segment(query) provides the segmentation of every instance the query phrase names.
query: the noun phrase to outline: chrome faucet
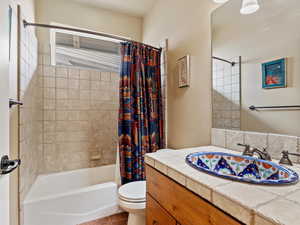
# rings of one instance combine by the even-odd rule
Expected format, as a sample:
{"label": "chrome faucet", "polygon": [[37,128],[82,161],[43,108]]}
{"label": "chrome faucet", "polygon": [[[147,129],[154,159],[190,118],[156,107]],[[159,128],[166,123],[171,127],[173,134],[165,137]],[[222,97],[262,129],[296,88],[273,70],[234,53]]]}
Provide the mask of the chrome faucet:
{"label": "chrome faucet", "polygon": [[300,157],[300,154],[294,153],[290,153],[287,151],[283,151],[282,153],[282,157],[279,162],[279,164],[283,164],[293,166],[293,164],[289,157],[289,155],[296,156]]}
{"label": "chrome faucet", "polygon": [[236,145],[245,147],[245,149],[242,154],[244,155],[253,157],[255,153],[258,154],[259,158],[260,159],[269,161],[273,161],[272,160],[271,156],[266,149],[265,147],[263,150],[259,150],[258,148],[253,148],[249,146],[251,145],[243,144],[238,144]]}

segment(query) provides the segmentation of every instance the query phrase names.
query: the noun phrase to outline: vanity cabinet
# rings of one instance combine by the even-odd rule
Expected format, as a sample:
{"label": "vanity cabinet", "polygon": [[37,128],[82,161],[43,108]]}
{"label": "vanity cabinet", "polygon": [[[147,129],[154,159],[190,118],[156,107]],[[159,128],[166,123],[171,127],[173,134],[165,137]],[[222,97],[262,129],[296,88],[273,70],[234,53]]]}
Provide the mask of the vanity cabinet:
{"label": "vanity cabinet", "polygon": [[146,167],[147,181],[147,196],[146,217],[147,225],[219,225],[239,225],[243,224],[214,206],[213,205],[166,176],[155,169],[147,165]]}
{"label": "vanity cabinet", "polygon": [[145,224],[158,225],[176,225],[176,221],[172,216],[168,214],[168,212],[157,203],[151,196],[152,195],[147,194],[147,223]]}

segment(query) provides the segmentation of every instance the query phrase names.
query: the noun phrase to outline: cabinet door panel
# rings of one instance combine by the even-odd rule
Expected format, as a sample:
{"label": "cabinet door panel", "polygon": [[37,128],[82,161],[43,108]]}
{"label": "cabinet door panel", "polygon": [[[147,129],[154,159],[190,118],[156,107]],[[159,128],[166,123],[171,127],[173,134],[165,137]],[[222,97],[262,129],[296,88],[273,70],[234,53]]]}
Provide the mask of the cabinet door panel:
{"label": "cabinet door panel", "polygon": [[146,217],[147,225],[176,225],[176,223],[175,219],[168,214],[152,197],[148,194],[147,195],[147,200]]}
{"label": "cabinet door panel", "polygon": [[151,167],[147,165],[147,191],[168,213],[174,217],[176,221],[182,225],[241,225],[241,223],[217,208],[210,203],[204,200],[199,196],[193,193],[163,174]]}

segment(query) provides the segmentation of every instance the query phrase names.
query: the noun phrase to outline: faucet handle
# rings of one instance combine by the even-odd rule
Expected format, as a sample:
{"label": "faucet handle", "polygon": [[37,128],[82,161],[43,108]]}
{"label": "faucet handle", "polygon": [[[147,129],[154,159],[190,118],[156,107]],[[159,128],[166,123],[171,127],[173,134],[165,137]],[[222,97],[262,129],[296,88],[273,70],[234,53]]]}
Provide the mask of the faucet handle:
{"label": "faucet handle", "polygon": [[262,153],[263,151],[264,156],[265,154],[265,159],[269,161],[272,161],[272,158],[270,154],[267,150],[267,147],[264,147]]}
{"label": "faucet handle", "polygon": [[290,153],[287,151],[282,151],[282,157],[279,162],[281,164],[283,164],[293,166],[293,164],[289,157],[289,155],[300,157],[300,154],[294,153]]}
{"label": "faucet handle", "polygon": [[239,143],[236,145],[240,146],[245,147],[245,148],[242,154],[245,155],[249,156],[253,156],[254,153],[251,149],[250,145],[246,144],[243,144]]}
{"label": "faucet handle", "polygon": [[240,146],[246,147],[250,148],[250,145],[238,143],[237,145]]}

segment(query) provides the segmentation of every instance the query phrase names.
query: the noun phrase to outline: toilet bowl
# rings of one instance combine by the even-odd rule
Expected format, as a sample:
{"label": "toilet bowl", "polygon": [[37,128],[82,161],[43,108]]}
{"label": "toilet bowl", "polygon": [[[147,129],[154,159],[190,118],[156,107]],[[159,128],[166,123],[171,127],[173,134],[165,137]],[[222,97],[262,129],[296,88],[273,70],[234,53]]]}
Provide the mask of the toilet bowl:
{"label": "toilet bowl", "polygon": [[145,218],[146,196],[146,181],[136,181],[138,182],[134,182],[126,184],[120,187],[118,192],[119,194],[119,204],[122,209],[129,213],[128,221],[127,225],[145,225]]}

